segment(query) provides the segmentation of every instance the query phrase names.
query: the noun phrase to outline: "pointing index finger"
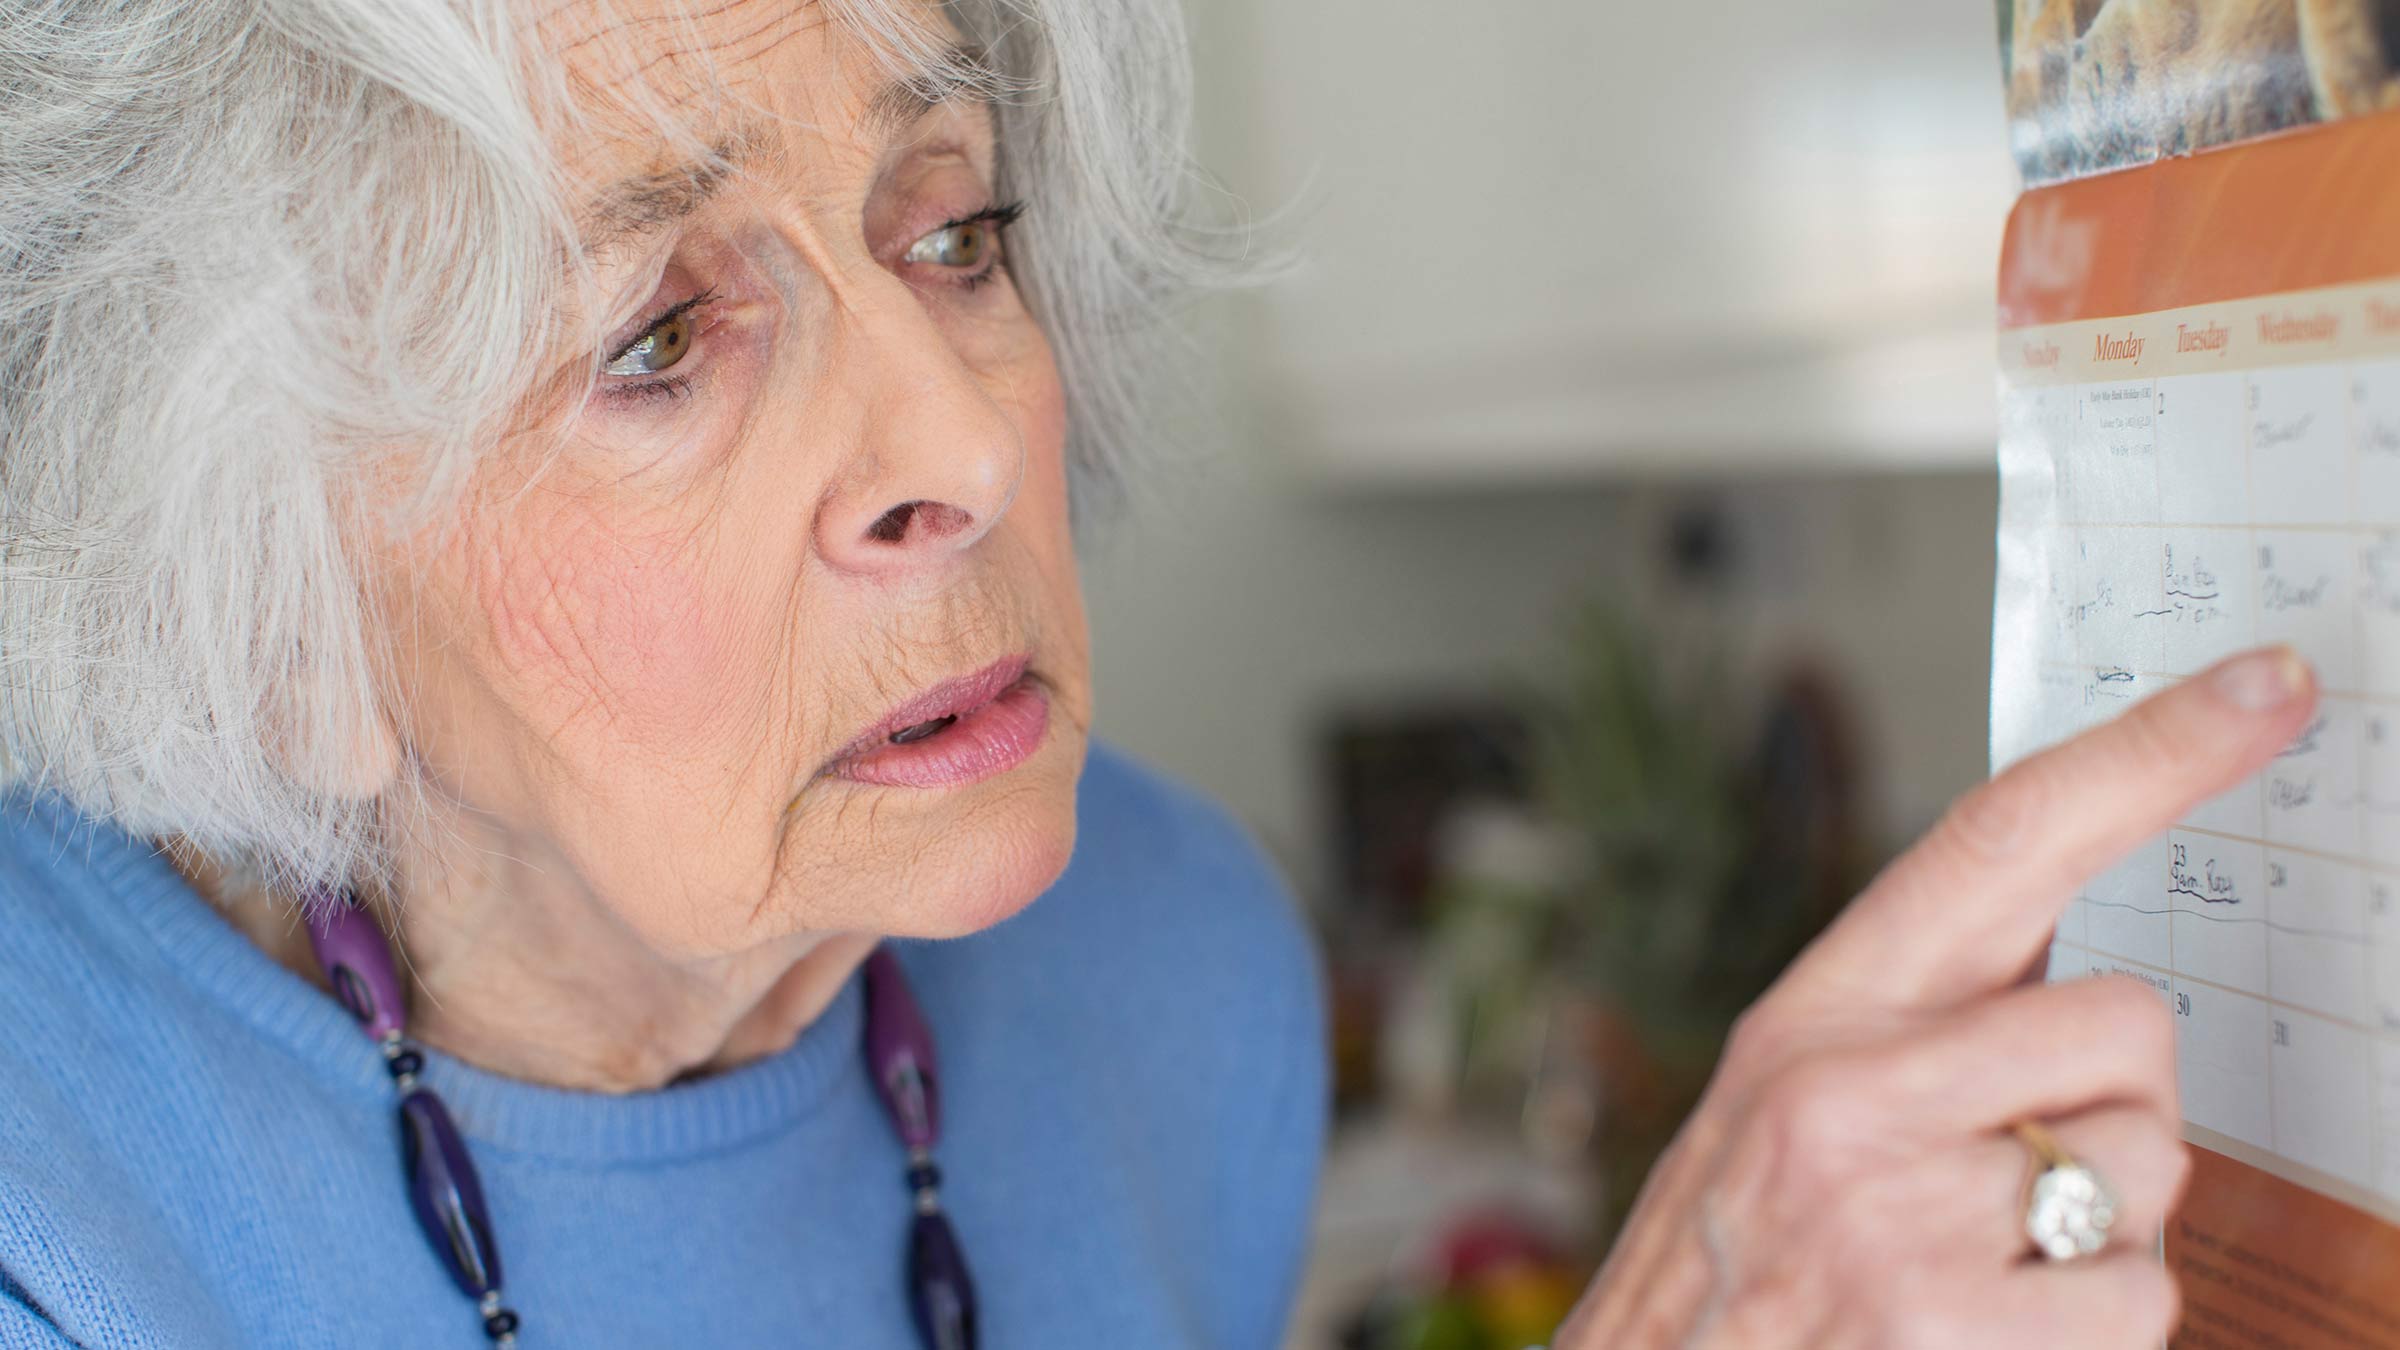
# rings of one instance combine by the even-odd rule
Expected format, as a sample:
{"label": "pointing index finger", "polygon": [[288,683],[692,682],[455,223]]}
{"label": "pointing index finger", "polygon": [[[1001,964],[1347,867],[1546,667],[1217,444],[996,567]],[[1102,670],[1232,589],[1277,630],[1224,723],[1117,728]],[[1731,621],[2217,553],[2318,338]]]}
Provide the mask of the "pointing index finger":
{"label": "pointing index finger", "polygon": [[2271,760],[2301,730],[2315,703],[2315,680],[2307,665],[2287,646],[2238,655],[2139,704],[2111,722],[2023,761],[1959,800],[1927,836],[1890,866],[1794,966],[1783,983],[1796,992],[1890,1005],[1941,1006],[1976,996],[2014,981],[2041,953],[2064,905],[2085,880]]}

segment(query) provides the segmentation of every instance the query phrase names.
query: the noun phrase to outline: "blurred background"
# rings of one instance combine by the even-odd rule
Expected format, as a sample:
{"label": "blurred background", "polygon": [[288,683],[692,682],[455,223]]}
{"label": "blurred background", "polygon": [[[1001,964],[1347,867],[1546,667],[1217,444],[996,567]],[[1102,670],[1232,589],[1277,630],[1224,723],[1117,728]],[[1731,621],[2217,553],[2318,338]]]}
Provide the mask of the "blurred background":
{"label": "blurred background", "polygon": [[1198,158],[1229,196],[1304,260],[1284,282],[1189,314],[1197,408],[1128,513],[1096,530],[1087,553],[1102,734],[1227,802],[1280,858],[1328,952],[1340,1114],[1294,1346],[1474,1350],[1546,1339],[1707,1072],[1729,1020],[1871,871],[1985,772],[1994,514],[1993,266],[2013,191],[1994,6],[1977,0],[1672,3],[1187,0],[1199,74]]}

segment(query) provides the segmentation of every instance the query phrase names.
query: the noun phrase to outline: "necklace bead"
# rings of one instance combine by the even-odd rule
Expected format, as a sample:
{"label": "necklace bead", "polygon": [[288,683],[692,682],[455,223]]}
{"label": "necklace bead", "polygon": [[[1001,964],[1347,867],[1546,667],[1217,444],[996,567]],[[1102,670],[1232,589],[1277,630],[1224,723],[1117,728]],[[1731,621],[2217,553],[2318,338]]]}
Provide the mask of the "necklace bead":
{"label": "necklace bead", "polygon": [[944,1215],[938,1210],[918,1213],[913,1222],[909,1258],[912,1311],[923,1342],[930,1350],[972,1350],[977,1343],[977,1307],[972,1284],[956,1234]]}
{"label": "necklace bead", "polygon": [[500,1259],[476,1171],[446,1107],[432,1091],[419,1087],[407,1093],[400,1105],[403,1155],[413,1206],[424,1231],[462,1292],[478,1300],[502,1283]]}

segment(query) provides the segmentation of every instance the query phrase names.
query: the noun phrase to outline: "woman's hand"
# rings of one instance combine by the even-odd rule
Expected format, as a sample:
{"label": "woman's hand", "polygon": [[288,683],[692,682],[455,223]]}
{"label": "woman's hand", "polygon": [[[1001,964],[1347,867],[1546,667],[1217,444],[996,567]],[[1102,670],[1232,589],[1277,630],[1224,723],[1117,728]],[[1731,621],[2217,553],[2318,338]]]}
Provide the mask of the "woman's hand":
{"label": "woman's hand", "polygon": [[[1554,1342],[1558,1350],[1645,1350],[1649,1347],[2126,1347],[2158,1344],[2177,1320],[2178,1296],[2152,1245],[2184,1182],[2171,1019],[2155,990],[2121,977],[2029,986],[2061,909],[2085,879],[2260,767],[2296,736],[2314,705],[2314,678],[2286,648],[2238,656],[2138,706],[2116,721],[2017,765],[1959,802],[1927,837],[1892,865],[1743,1017],[1704,1098],[1650,1178],[1610,1260]],[[2028,1155],[2008,1125],[2036,1118],[2116,1188],[2120,1202],[2109,1248],[2091,1259],[2055,1264],[2034,1260],[2021,1223]]]}

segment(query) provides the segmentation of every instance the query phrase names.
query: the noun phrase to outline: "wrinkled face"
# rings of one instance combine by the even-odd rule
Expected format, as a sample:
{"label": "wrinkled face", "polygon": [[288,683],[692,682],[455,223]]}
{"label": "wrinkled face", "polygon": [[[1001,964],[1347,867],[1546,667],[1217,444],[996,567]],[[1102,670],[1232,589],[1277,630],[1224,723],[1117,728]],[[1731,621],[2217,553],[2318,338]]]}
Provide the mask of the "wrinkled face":
{"label": "wrinkled face", "polygon": [[435,783],[524,867],[561,870],[658,951],[698,959],[813,930],[947,936],[997,922],[1040,893],[1066,863],[1089,713],[1086,641],[1067,516],[1062,395],[1051,352],[1010,278],[988,111],[972,98],[907,80],[813,4],[743,0],[668,23],[635,2],[602,21],[583,3],[542,15],[533,32],[582,89],[652,91],[719,154],[697,156],[634,116],[582,126],[559,146],[572,172],[593,184],[584,216],[597,286],[561,353],[608,353],[596,390],[568,398],[478,471],[464,526],[433,533],[385,576],[406,743]]}

